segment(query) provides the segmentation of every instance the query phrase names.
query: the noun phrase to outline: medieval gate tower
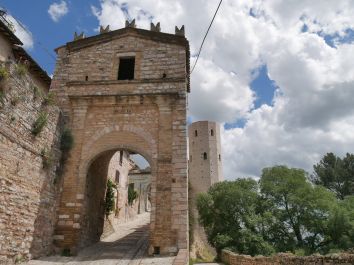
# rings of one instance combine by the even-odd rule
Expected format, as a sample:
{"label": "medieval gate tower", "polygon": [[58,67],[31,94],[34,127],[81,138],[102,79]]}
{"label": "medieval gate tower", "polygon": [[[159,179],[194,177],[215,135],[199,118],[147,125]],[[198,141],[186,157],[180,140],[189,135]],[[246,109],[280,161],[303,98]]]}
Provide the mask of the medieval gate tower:
{"label": "medieval gate tower", "polygon": [[184,35],[184,28],[176,29],[175,34],[160,33],[160,24],[151,25],[151,30],[137,29],[134,22],[126,22],[126,27],[115,31],[101,28],[100,35],[89,37],[75,34],[75,40],[57,49],[58,58],[51,88],[56,94],[67,125],[71,129],[74,139],[74,146],[70,153],[64,169],[62,190],[55,236],[55,242],[58,247],[73,251],[98,241],[102,232],[104,216],[104,199],[109,161],[118,149],[143,155],[151,166],[151,211],[149,253],[174,254],[181,249],[188,249],[188,204],[186,107],[189,88],[189,44]]}
{"label": "medieval gate tower", "polygon": [[191,193],[193,196],[201,192],[205,192],[215,183],[223,180],[221,149],[220,136],[220,126],[216,122],[206,121],[199,121],[189,125],[188,129],[189,145],[189,180],[191,187]]}

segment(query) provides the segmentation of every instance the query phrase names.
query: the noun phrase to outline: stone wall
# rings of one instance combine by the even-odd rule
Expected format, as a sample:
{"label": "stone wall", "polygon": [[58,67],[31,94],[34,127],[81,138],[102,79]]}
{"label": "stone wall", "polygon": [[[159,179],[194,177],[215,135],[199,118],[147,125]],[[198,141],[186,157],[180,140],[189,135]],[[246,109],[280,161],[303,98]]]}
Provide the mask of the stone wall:
{"label": "stone wall", "polygon": [[[8,76],[0,82],[0,86],[2,94],[0,104],[0,232],[0,263],[7,259],[15,259],[20,260],[52,253],[53,231],[56,219],[56,199],[60,180],[56,178],[56,171],[59,161],[60,116],[58,108],[46,103],[44,99],[48,91],[48,86],[21,64],[17,64],[12,58],[0,64],[8,71]],[[48,114],[47,122],[42,131],[35,137],[31,132],[33,124],[41,113]]]}
{"label": "stone wall", "polygon": [[323,256],[319,255],[316,255],[301,257],[289,254],[279,254],[275,256],[269,257],[265,257],[261,256],[257,257],[253,257],[245,255],[239,255],[229,251],[223,249],[222,254],[222,262],[228,265],[321,265],[335,265],[333,264],[349,265],[354,264],[354,254],[335,254]]}

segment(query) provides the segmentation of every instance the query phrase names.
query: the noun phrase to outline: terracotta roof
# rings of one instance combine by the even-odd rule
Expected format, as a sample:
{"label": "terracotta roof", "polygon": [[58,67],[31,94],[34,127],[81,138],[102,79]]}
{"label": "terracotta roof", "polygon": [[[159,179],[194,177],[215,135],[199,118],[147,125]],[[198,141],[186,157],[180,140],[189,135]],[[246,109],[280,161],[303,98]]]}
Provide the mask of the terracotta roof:
{"label": "terracotta roof", "polygon": [[[120,36],[123,36],[129,34],[135,34],[141,37],[155,41],[169,43],[179,45],[185,47],[186,51],[186,64],[187,92],[190,92],[190,49],[188,40],[184,36],[172,34],[153,31],[149,30],[141,29],[130,27],[126,27],[120,29],[103,33],[93,36],[87,37],[70,42],[65,45],[69,51],[73,51],[88,47],[99,43],[106,42],[110,41]],[[63,46],[56,48],[57,50]]]}

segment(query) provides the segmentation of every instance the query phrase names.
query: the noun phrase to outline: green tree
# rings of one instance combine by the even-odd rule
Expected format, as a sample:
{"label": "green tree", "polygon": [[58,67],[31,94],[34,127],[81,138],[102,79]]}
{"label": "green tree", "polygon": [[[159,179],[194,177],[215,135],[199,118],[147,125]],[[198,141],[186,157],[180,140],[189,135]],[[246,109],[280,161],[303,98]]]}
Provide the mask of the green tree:
{"label": "green tree", "polygon": [[115,202],[114,197],[114,190],[116,187],[116,185],[109,179],[108,178],[107,185],[105,200],[105,214],[107,219],[109,215],[114,209]]}
{"label": "green tree", "polygon": [[257,208],[259,199],[257,182],[251,179],[240,179],[235,181],[218,183],[212,186],[207,193],[199,195],[197,199],[197,206],[199,213],[200,222],[205,228],[210,244],[215,247],[219,255],[223,248],[228,248],[235,252],[253,255],[261,254],[268,255],[274,252],[273,247],[263,239],[262,234],[260,230],[261,224],[260,216],[257,215]]}
{"label": "green tree", "polygon": [[[262,176],[260,180],[260,190],[263,197],[272,207],[271,211],[275,221],[268,231],[270,235],[274,234],[274,243],[277,249],[291,251],[298,249],[302,249],[308,254],[318,250],[323,242],[324,233],[328,224],[328,219],[336,205],[336,200],[334,195],[321,186],[314,186],[307,181],[306,173],[302,169],[288,168],[285,166],[275,166],[275,167],[263,169]],[[275,236],[277,236],[283,246],[277,244]]]}
{"label": "green tree", "polygon": [[347,196],[354,195],[354,155],[347,153],[345,157],[342,159],[332,153],[327,153],[320,161],[318,164],[314,165],[314,173],[311,177],[312,182],[318,185],[322,185],[334,192],[339,199],[343,200]]}

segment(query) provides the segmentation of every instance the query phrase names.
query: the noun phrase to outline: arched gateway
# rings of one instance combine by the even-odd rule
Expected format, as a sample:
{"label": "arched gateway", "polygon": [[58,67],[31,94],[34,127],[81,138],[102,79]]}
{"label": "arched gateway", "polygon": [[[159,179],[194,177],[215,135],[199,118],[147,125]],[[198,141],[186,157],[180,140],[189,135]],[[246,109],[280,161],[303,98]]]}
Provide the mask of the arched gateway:
{"label": "arched gateway", "polygon": [[[134,24],[127,23],[126,28],[100,34],[92,37],[76,36],[76,40],[57,49],[58,58],[51,89],[56,93],[68,127],[72,130],[75,142],[65,166],[62,190],[55,236],[55,243],[59,248],[75,251],[98,240],[103,218],[99,200],[95,202],[95,196],[101,198],[104,193],[106,177],[102,172],[106,172],[109,161],[115,151],[123,149],[143,155],[150,163],[152,175],[151,186],[151,216],[149,249],[150,253],[158,250],[162,253],[175,253],[188,247],[188,219],[186,133],[186,115],[187,93],[189,89],[189,45],[182,30],[176,29],[176,35],[160,33],[158,28],[153,26],[151,31],[134,28]],[[93,179],[94,183],[89,185],[91,174],[95,174]]]}

